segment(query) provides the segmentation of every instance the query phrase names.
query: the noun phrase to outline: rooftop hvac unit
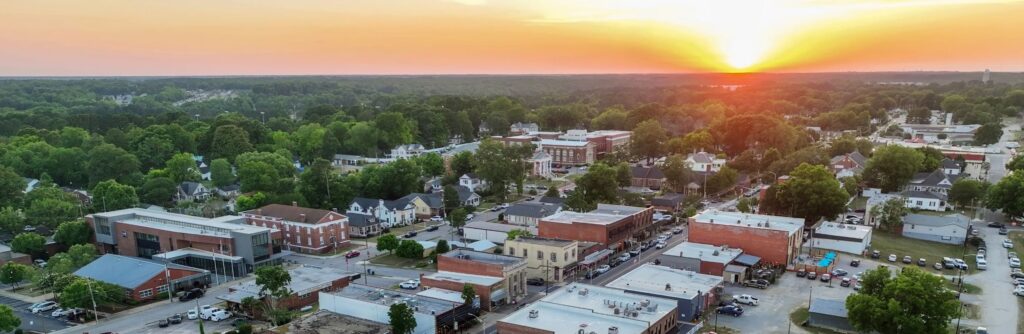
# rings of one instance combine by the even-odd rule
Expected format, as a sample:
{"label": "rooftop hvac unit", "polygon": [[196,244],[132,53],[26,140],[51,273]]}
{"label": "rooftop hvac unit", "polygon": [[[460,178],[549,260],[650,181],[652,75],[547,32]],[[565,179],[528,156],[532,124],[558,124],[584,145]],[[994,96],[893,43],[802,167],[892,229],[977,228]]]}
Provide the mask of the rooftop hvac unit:
{"label": "rooftop hvac unit", "polygon": [[635,318],[638,317],[638,312],[634,311],[631,314],[631,316]]}
{"label": "rooftop hvac unit", "polygon": [[612,326],[608,328],[608,334],[618,334],[618,327],[614,326]]}
{"label": "rooftop hvac unit", "polygon": [[578,295],[582,296],[586,296],[588,294],[589,290],[587,288],[583,288],[578,291]]}
{"label": "rooftop hvac unit", "polygon": [[640,302],[641,306],[646,307],[650,305],[651,303],[649,299],[646,299]]}
{"label": "rooftop hvac unit", "polygon": [[619,308],[617,306],[614,310],[614,314],[617,315],[619,315],[621,312]]}
{"label": "rooftop hvac unit", "polygon": [[539,314],[539,311],[537,310],[530,310],[529,313],[529,318],[538,318]]}

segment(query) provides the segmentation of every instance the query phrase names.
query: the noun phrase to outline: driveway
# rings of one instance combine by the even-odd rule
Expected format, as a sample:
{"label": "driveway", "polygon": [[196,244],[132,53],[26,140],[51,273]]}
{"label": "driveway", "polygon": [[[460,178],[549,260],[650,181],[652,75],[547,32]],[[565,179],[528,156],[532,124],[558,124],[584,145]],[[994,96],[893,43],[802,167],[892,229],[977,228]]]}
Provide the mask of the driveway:
{"label": "driveway", "polygon": [[1007,255],[1008,250],[1000,246],[1005,236],[1000,236],[994,228],[982,227],[983,234],[988,250],[986,258],[988,265],[988,269],[966,277],[965,282],[978,286],[982,289],[981,298],[981,323],[976,325],[987,327],[991,333],[1015,333],[1018,320],[1018,303],[1017,298],[1011,294],[1013,287],[1009,276],[1010,270]]}
{"label": "driveway", "polygon": [[11,307],[15,314],[22,322],[20,328],[26,331],[51,332],[73,326],[76,324],[67,321],[49,316],[52,311],[48,311],[38,314],[33,314],[28,309],[33,303],[27,302],[4,296],[0,296],[0,303]]}

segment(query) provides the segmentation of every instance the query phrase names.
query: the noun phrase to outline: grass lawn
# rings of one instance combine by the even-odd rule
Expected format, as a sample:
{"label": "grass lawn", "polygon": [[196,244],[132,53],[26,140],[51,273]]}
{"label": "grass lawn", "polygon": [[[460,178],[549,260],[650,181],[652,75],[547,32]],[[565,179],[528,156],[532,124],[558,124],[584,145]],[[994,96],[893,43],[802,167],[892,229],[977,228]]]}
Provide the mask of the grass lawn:
{"label": "grass lawn", "polygon": [[[427,227],[424,223],[418,223],[411,225],[391,228],[389,233],[386,233],[371,237],[369,241],[374,244],[378,238],[383,235],[389,234],[393,234],[399,237],[403,235],[407,232],[414,230],[421,230]],[[361,244],[361,242],[354,242],[356,245]]]}
{"label": "grass lawn", "polygon": [[17,286],[16,290],[11,289],[10,292],[30,297],[34,297],[42,295],[48,292],[44,290],[38,289],[35,288],[32,283],[24,283]]}
{"label": "grass lawn", "polygon": [[973,304],[965,304],[962,310],[964,318],[971,319],[976,319],[974,320],[980,319],[981,313],[980,306]]}
{"label": "grass lawn", "polygon": [[864,210],[866,207],[867,198],[865,197],[856,197],[850,204],[850,208],[854,210]]}
{"label": "grass lawn", "polygon": [[811,333],[820,334],[843,334],[839,332],[828,329],[808,326],[802,326],[808,320],[809,316],[809,312],[808,307],[800,307],[790,313],[789,317],[791,322],[796,326],[801,328]]}
{"label": "grass lawn", "polygon": [[709,333],[713,332],[719,334],[736,334],[740,333],[740,331],[726,327],[722,326],[718,326],[717,331],[714,325],[712,324],[705,323],[704,327],[700,329],[697,333],[700,334]]}
{"label": "grass lawn", "polygon": [[[560,187],[567,182],[560,180],[552,180],[537,178],[528,178],[525,183],[528,184],[532,184],[537,186],[541,186],[549,188],[556,187]],[[538,190],[538,193],[543,194],[543,191]]]}
{"label": "grass lawn", "polygon": [[370,262],[377,265],[404,268],[425,268],[432,269],[436,268],[436,264],[430,264],[428,259],[413,259],[403,258],[393,254],[386,254],[373,257]]}
{"label": "grass lawn", "polygon": [[[872,236],[872,250],[878,250],[881,254],[879,261],[891,265],[903,266],[902,258],[907,255],[911,256],[915,264],[908,265],[915,266],[918,259],[925,258],[928,264],[925,268],[930,272],[940,273],[931,266],[935,263],[941,261],[942,257],[963,258],[968,264],[970,269],[969,273],[973,273],[976,267],[973,247],[969,247],[965,254],[963,246],[933,242],[903,237],[892,233],[876,229]],[[896,254],[898,259],[896,263],[888,262],[887,257],[891,254]],[[956,274],[956,270],[944,270],[940,272],[949,275]]]}
{"label": "grass lawn", "polygon": [[483,212],[495,206],[496,204],[492,202],[485,201],[480,204],[480,205],[476,207],[476,211],[479,212]]}
{"label": "grass lawn", "polygon": [[[979,294],[983,291],[981,288],[975,285],[968,283],[963,283],[963,293],[970,294]],[[957,285],[950,280],[946,280],[946,287],[950,289],[955,291],[957,289]]]}

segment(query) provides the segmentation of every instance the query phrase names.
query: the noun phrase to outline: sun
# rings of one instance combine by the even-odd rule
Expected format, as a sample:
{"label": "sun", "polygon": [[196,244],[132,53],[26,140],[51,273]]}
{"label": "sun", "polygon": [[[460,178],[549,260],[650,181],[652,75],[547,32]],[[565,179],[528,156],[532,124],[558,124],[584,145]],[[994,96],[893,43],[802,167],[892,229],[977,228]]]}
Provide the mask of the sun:
{"label": "sun", "polygon": [[730,42],[724,46],[722,52],[724,57],[724,61],[734,70],[745,70],[749,69],[760,61],[762,57],[762,52],[751,45],[740,42]]}

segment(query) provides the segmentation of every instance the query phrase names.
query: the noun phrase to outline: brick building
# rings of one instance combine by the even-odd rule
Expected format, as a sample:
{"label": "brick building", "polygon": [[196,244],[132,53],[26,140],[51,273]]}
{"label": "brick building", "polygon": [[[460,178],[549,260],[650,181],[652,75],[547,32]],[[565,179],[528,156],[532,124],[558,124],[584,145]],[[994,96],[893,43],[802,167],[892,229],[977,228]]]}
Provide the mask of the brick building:
{"label": "brick building", "polygon": [[511,256],[461,249],[457,249],[437,256],[437,273],[421,277],[421,284],[426,287],[433,287],[455,291],[461,291],[464,284],[470,284],[474,287],[481,300],[481,308],[487,310],[496,305],[509,304],[526,296],[527,263],[524,259]]}
{"label": "brick building", "polygon": [[689,218],[689,242],[721,246],[726,245],[730,247],[742,249],[744,253],[759,257],[764,261],[770,264],[789,264],[800,253],[799,249],[803,241],[804,219],[787,217],[729,212],[713,210],[706,210],[695,216]]}
{"label": "brick building", "polygon": [[[278,305],[289,310],[295,310],[318,303],[319,292],[332,292],[337,291],[349,285],[353,278],[358,277],[358,274],[331,268],[324,268],[304,265],[300,267],[287,270],[292,280],[288,285],[288,290],[292,292],[289,296],[278,300]],[[228,293],[216,297],[228,303],[229,308],[239,311],[243,298],[250,297],[260,300],[260,286],[256,284],[255,279],[229,287]]]}
{"label": "brick building", "polygon": [[565,134],[558,136],[559,140],[583,142],[588,142],[594,145],[595,154],[599,157],[603,157],[606,154],[618,151],[624,151],[628,149],[631,142],[632,131],[610,130],[601,130],[590,132],[583,129],[575,129],[573,130],[568,130]]}
{"label": "brick building", "polygon": [[248,225],[242,216],[223,216],[212,219],[143,209],[125,209],[87,215],[86,220],[95,232],[95,240],[101,254],[111,253],[146,258],[159,258],[179,264],[213,271],[220,275],[243,276],[257,265],[280,262],[280,240],[274,241],[280,235],[279,231],[266,227]]}
{"label": "brick building", "polygon": [[563,211],[540,220],[538,226],[538,237],[596,242],[605,245],[609,248],[626,249],[628,241],[649,237],[653,232],[653,208],[646,208],[604,204],[599,204],[597,209],[586,213]]}
{"label": "brick building", "polygon": [[588,165],[593,163],[597,157],[596,143],[584,140],[582,141],[572,140],[548,139],[538,135],[520,135],[511,137],[497,138],[505,145],[521,145],[532,144],[548,155],[551,160],[550,163],[561,166]]}
{"label": "brick building", "polygon": [[532,303],[498,321],[496,325],[498,333],[508,334],[575,333],[581,332],[592,333],[637,334],[658,334],[675,333],[676,324],[679,319],[675,300],[633,293],[618,289],[576,283],[572,283],[565,287],[554,291],[538,301]]}
{"label": "brick building", "polygon": [[560,282],[568,279],[574,275],[578,258],[579,241],[568,240],[521,236],[514,240],[510,240],[505,243],[504,254],[524,258],[527,262],[527,273],[530,278],[542,278],[550,282]]}
{"label": "brick building", "polygon": [[139,301],[157,298],[162,292],[188,290],[195,286],[204,286],[210,283],[209,271],[180,265],[172,263],[161,263],[156,261],[113,254],[106,254],[74,272],[74,275],[118,286],[124,288],[128,298]]}
{"label": "brick building", "polygon": [[[319,292],[319,309],[339,314],[384,324],[390,323],[388,312],[391,306],[396,303],[404,303],[413,309],[413,316],[416,321],[416,325],[412,332],[416,334],[453,334],[457,333],[456,329],[460,324],[462,328],[480,312],[476,303],[466,304],[461,299],[451,298],[449,294],[443,294],[445,299],[437,298],[438,294],[423,293],[417,294],[406,291],[392,290],[358,284],[352,284],[336,292]],[[382,333],[380,332],[368,332],[364,330],[355,331],[361,333]]]}
{"label": "brick building", "polygon": [[663,252],[657,257],[661,265],[673,268],[694,271],[704,274],[720,276],[724,274],[726,267],[744,252],[739,249],[688,242],[684,242],[676,246]]}
{"label": "brick building", "polygon": [[640,187],[654,189],[660,189],[666,178],[662,171],[656,166],[630,166],[631,174],[631,186],[636,187]]}
{"label": "brick building", "polygon": [[329,252],[339,247],[345,247],[350,243],[348,229],[348,217],[333,211],[300,207],[296,205],[271,204],[260,208],[243,212],[242,215],[249,225],[265,227],[280,230],[283,238],[284,245],[287,249],[295,252],[320,254]]}

